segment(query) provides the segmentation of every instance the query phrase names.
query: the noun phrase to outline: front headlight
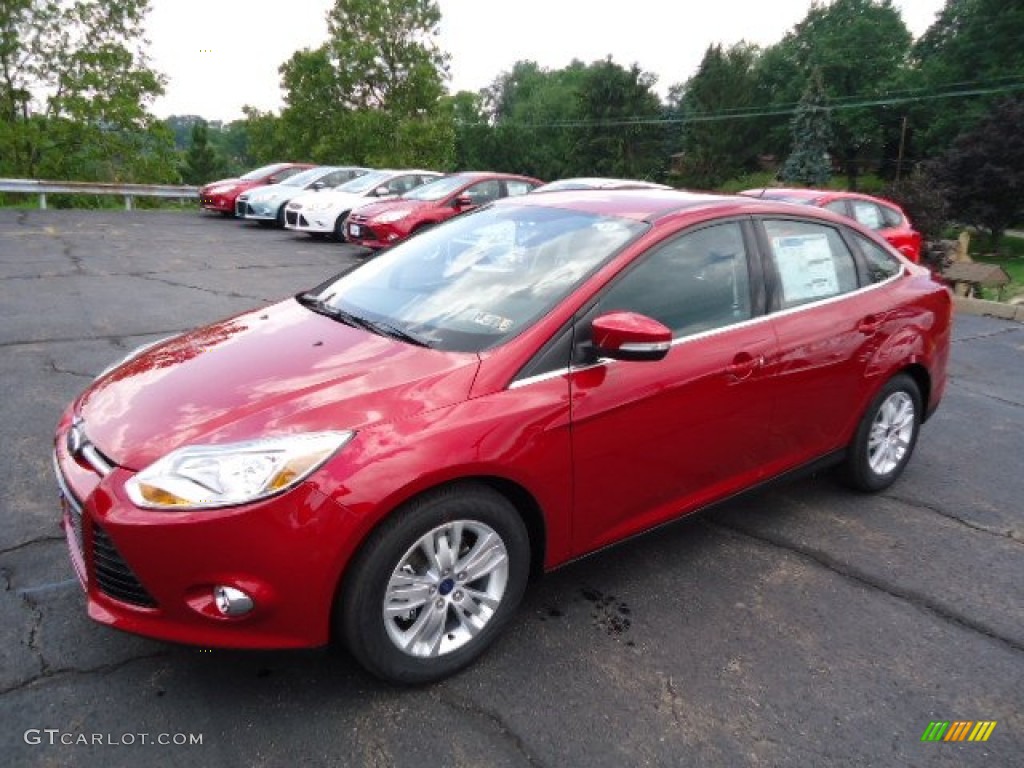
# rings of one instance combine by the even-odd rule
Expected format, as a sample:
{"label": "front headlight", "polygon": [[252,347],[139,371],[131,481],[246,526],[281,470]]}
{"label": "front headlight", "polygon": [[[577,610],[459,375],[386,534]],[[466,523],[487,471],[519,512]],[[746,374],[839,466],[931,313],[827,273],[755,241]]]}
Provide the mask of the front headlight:
{"label": "front headlight", "polygon": [[330,431],[269,438],[219,446],[211,445],[188,446],[171,452],[134,476],[125,485],[128,495],[137,506],[151,509],[170,510],[208,509],[242,504],[269,497],[294,486],[318,468],[355,435],[353,431]]}
{"label": "front headlight", "polygon": [[385,223],[392,223],[400,220],[410,215],[411,211],[405,210],[396,210],[392,211],[387,211],[375,217],[378,222]]}

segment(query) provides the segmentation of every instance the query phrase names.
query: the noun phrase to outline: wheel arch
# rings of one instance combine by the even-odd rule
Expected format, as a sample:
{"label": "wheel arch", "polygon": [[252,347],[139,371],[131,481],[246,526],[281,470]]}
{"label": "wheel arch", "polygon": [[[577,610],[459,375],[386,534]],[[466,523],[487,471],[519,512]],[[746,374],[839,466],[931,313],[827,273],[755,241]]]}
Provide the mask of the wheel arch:
{"label": "wheel arch", "polygon": [[[464,485],[477,485],[487,487],[509,501],[517,512],[526,529],[530,548],[530,565],[529,574],[532,579],[538,577],[543,573],[547,542],[547,528],[541,507],[532,493],[520,484],[510,479],[494,475],[479,474],[460,477],[435,483],[421,489],[397,502],[395,506],[364,531],[358,542],[352,547],[350,556],[337,576],[330,608],[332,614],[339,609],[344,595],[346,579],[353,564],[366,543],[383,524],[407,505],[426,495],[442,489],[449,489]],[[334,622],[330,622],[330,633],[334,640]]]}
{"label": "wheel arch", "polygon": [[922,410],[921,423],[924,423],[930,417],[929,405],[932,387],[931,376],[926,367],[920,363],[916,362],[906,366],[894,374],[902,373],[910,376],[917,386],[921,397]]}

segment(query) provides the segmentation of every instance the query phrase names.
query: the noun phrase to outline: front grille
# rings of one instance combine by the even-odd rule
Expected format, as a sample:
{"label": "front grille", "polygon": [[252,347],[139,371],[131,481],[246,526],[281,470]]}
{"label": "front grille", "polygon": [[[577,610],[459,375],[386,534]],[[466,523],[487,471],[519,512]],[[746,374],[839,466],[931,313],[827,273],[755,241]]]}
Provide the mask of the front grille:
{"label": "front grille", "polygon": [[235,211],[236,217],[244,217],[246,204],[240,201],[236,201]]}
{"label": "front grille", "polygon": [[142,607],[153,608],[157,606],[156,602],[143,586],[118,551],[105,530],[94,522],[92,527],[93,561],[96,583],[100,591],[120,601]]}
{"label": "front grille", "polygon": [[299,215],[293,211],[286,211],[285,216],[287,224],[294,226],[296,225],[299,219]]}

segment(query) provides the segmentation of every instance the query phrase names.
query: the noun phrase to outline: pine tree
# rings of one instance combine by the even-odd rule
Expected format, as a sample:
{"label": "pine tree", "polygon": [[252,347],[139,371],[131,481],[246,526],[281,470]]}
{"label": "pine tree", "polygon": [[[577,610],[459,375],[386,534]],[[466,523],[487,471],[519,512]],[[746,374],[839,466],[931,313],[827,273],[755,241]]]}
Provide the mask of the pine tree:
{"label": "pine tree", "polygon": [[191,132],[191,143],[185,155],[184,162],[181,172],[184,182],[191,184],[202,184],[214,180],[219,174],[221,163],[213,147],[209,145],[208,134],[208,127],[205,120],[199,120],[193,124]]}
{"label": "pine tree", "polygon": [[831,138],[831,118],[827,97],[820,72],[816,70],[812,75],[798,105],[791,123],[793,146],[791,153],[784,164],[780,175],[784,181],[812,186],[822,186],[827,183],[831,175],[831,160],[828,149]]}

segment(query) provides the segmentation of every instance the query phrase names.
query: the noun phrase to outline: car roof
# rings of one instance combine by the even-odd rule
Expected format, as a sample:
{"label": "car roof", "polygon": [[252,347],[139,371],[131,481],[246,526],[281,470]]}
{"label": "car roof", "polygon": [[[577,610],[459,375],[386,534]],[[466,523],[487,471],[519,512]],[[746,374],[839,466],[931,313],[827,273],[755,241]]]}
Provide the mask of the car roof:
{"label": "car roof", "polygon": [[840,199],[859,200],[864,200],[888,205],[900,209],[898,204],[886,198],[853,191],[825,189],[805,188],[766,187],[766,188],[745,190],[739,193],[744,196],[810,204],[820,204]]}
{"label": "car roof", "polygon": [[580,189],[628,189],[632,188],[641,189],[673,189],[670,186],[644,180],[598,177],[575,177],[555,180],[536,189],[533,193],[540,192]]}
{"label": "car roof", "polygon": [[757,201],[736,196],[696,193],[673,190],[647,189],[596,190],[597,189],[553,191],[540,195],[533,194],[503,199],[495,204],[513,204],[565,208],[598,215],[614,216],[645,221],[652,221],[677,212],[705,208],[734,207],[746,209],[759,207]]}

